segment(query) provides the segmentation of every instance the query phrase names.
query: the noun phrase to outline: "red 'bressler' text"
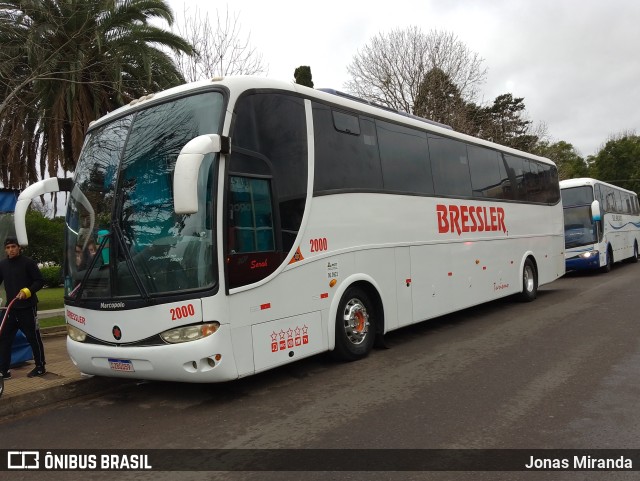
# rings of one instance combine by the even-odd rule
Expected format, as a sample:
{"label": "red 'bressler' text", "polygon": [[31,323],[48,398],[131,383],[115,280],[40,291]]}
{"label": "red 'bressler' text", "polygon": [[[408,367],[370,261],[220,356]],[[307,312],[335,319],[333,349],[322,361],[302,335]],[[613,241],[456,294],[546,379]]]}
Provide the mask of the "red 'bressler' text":
{"label": "red 'bressler' text", "polygon": [[439,233],[451,233],[456,232],[459,236],[463,233],[474,232],[498,231],[507,232],[505,224],[505,213],[503,208],[499,207],[472,206],[464,205],[450,205],[438,204],[436,207]]}

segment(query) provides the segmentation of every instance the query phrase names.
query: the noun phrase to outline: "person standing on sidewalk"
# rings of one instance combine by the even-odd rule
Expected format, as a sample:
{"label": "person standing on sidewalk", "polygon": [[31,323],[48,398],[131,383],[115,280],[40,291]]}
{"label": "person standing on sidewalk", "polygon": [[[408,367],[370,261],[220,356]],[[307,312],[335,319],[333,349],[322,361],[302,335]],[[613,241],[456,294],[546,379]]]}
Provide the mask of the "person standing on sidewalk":
{"label": "person standing on sidewalk", "polygon": [[7,237],[4,242],[6,258],[0,261],[0,284],[4,283],[5,290],[7,297],[7,306],[15,299],[8,313],[0,335],[0,374],[5,380],[10,378],[11,347],[18,329],[22,330],[32,349],[36,367],[29,373],[27,377],[41,376],[46,374],[44,348],[37,321],[37,300],[36,292],[44,286],[44,280],[36,262],[28,257],[21,255],[20,247],[15,237]]}

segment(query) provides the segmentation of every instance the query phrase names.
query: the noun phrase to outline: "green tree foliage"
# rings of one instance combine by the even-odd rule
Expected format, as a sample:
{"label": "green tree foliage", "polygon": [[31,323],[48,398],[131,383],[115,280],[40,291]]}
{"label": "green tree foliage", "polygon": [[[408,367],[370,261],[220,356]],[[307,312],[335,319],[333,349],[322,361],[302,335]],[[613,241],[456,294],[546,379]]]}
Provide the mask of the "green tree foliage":
{"label": "green tree foliage", "polygon": [[481,106],[463,99],[460,90],[447,74],[441,68],[432,68],[425,76],[421,84],[414,105],[414,114],[432,120],[449,125],[455,130],[511,147],[530,152],[534,149],[538,142],[539,136],[532,133],[531,122],[525,118],[525,107],[523,98],[515,98],[509,93],[498,96],[491,105]]}
{"label": "green tree foliage", "polygon": [[632,190],[640,194],[640,136],[628,133],[611,138],[592,159],[591,171],[591,175],[597,179],[617,185],[626,189]]}
{"label": "green tree foliage", "polygon": [[62,269],[60,265],[52,265],[50,266],[44,266],[40,268],[41,273],[43,277],[46,287],[58,287],[62,285]]}
{"label": "green tree foliage", "polygon": [[485,129],[482,133],[484,138],[487,138],[497,143],[515,148],[521,150],[529,152],[533,150],[538,140],[538,136],[530,134],[531,121],[525,119],[524,116],[525,111],[524,98],[514,98],[510,92],[496,97],[493,104],[486,110],[488,121],[485,125]]}
{"label": "green tree foliage", "polygon": [[433,68],[427,72],[419,88],[414,105],[414,114],[431,120],[452,126],[456,130],[460,130],[459,126],[464,123],[465,112],[464,103],[459,90],[446,73],[441,68]]}
{"label": "green tree foliage", "polygon": [[310,66],[301,66],[295,69],[294,74],[295,83],[306,86],[312,88],[315,86],[312,80],[312,75]]}
{"label": "green tree foliage", "polygon": [[589,170],[587,164],[583,158],[578,154],[573,145],[564,141],[559,141],[552,144],[547,141],[540,141],[533,150],[533,153],[550,159],[556,163],[558,170],[560,180],[589,176]]}
{"label": "green tree foliage", "polygon": [[26,217],[26,227],[29,234],[29,245],[23,248],[23,253],[38,262],[52,262],[61,266],[63,261],[64,243],[64,236],[65,222],[63,217],[56,217],[53,219],[48,219],[41,213],[35,210],[28,210]]}
{"label": "green tree foliage", "polygon": [[45,176],[56,176],[60,170],[74,171],[87,127],[91,121],[143,95],[183,83],[184,79],[167,50],[192,53],[192,47],[184,39],[154,24],[152,20],[166,21],[170,25],[173,21],[173,14],[166,0],[2,0],[0,4],[0,178],[5,187],[20,188]]}

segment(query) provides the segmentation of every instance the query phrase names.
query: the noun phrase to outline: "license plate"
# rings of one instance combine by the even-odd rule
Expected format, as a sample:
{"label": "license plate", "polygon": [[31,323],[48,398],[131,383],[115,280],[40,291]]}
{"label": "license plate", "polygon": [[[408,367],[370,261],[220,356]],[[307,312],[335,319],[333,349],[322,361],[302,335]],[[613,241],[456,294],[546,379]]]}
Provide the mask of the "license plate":
{"label": "license plate", "polygon": [[108,359],[109,364],[111,369],[115,371],[134,372],[135,370],[131,361],[130,360],[114,359]]}

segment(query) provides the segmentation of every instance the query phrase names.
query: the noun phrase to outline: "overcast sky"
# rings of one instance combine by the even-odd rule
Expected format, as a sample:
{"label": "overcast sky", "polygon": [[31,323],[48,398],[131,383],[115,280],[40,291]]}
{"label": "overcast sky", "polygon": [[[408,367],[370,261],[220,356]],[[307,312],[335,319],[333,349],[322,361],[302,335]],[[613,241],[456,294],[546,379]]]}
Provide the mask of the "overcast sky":
{"label": "overcast sky", "polygon": [[[511,93],[516,97],[523,97],[530,121],[546,124],[551,141],[563,140],[572,144],[582,156],[594,155],[610,136],[625,131],[640,133],[640,0],[446,0],[338,1],[306,2],[298,0],[237,0],[228,4],[228,10],[239,15],[242,39],[250,36],[251,43],[262,55],[270,77],[292,81],[295,67],[310,64],[315,87],[328,87],[342,90],[349,77],[346,69],[356,53],[378,33],[414,25],[426,33],[432,30],[444,30],[453,33],[471,49],[482,57],[488,72],[479,102],[490,103],[500,94]],[[225,13],[227,3],[212,0],[169,0],[177,16],[182,17],[185,3],[191,11],[197,7],[202,11],[210,11],[214,20],[216,10]]]}

